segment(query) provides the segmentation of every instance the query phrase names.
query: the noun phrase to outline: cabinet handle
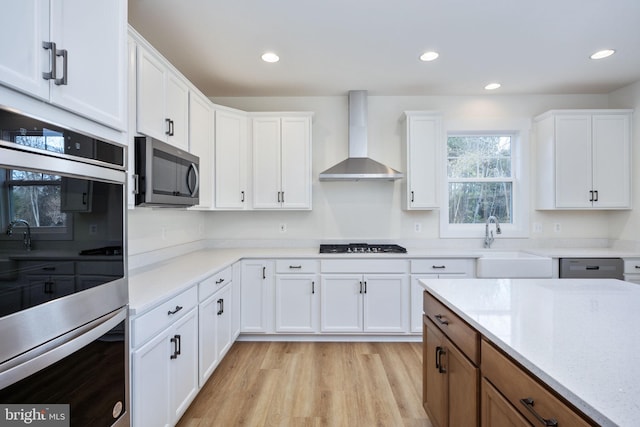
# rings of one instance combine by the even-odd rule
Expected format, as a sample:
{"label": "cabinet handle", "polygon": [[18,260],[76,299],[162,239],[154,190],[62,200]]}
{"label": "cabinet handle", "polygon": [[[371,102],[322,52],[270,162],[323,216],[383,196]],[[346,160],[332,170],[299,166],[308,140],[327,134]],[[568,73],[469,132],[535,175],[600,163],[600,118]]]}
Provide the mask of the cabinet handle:
{"label": "cabinet handle", "polygon": [[218,308],[217,315],[221,315],[224,311],[224,301],[223,299],[219,299],[217,300]]}
{"label": "cabinet handle", "polygon": [[312,294],[315,294],[315,281],[313,281],[311,282],[312,286]]}
{"label": "cabinet handle", "polygon": [[444,316],[440,314],[434,316],[437,321],[442,325],[449,325],[449,324],[448,320],[444,319]]}
{"label": "cabinet handle", "polygon": [[56,78],[53,82],[57,85],[67,85],[67,78],[68,72],[67,74],[68,62],[68,52],[65,48],[61,50],[56,50],[56,57],[62,56],[63,60],[63,73],[62,78]]}
{"label": "cabinet handle", "polygon": [[281,193],[279,190],[277,193],[277,202],[280,203],[281,201]]}
{"label": "cabinet handle", "polygon": [[364,281],[364,292],[366,295],[367,291],[367,283],[368,282]]}
{"label": "cabinet handle", "polygon": [[412,191],[410,192],[411,198],[411,202],[414,202],[414,191]]}
{"label": "cabinet handle", "polygon": [[223,278],[220,279],[216,281],[215,280],[215,284],[219,284],[223,283],[225,279]]}
{"label": "cabinet handle", "polygon": [[359,291],[360,294],[364,293],[363,292],[363,283],[361,280],[359,283],[360,286]]}
{"label": "cabinet handle", "polygon": [[446,269],[446,266],[444,265],[432,265],[432,269]]}
{"label": "cabinet handle", "polygon": [[46,267],[43,267],[42,270],[45,271],[55,271],[56,269],[56,267],[50,266]]}
{"label": "cabinet handle", "polygon": [[446,354],[445,348],[439,346],[437,347],[436,348],[436,369],[437,367],[439,373],[445,373],[447,372],[445,368],[443,367],[441,359],[441,355]]}
{"label": "cabinet handle", "polygon": [[590,197],[589,201],[592,202],[594,201],[594,191],[592,190],[588,191],[590,192]]}
{"label": "cabinet handle", "polygon": [[241,202],[244,203],[245,201],[245,191],[241,191]]}
{"label": "cabinet handle", "polygon": [[284,191],[280,192],[282,193],[282,197],[281,200],[282,198],[281,202],[284,203],[285,203],[285,195],[284,197],[285,192]]}
{"label": "cabinet handle", "polygon": [[634,269],[635,268],[636,269],[640,269],[640,265],[635,265]]}
{"label": "cabinet handle", "polygon": [[178,312],[183,309],[183,306],[180,306],[176,305],[175,309],[172,311],[168,311],[168,315],[172,315],[177,313]]}
{"label": "cabinet handle", "polygon": [[558,421],[553,418],[546,419],[537,413],[534,408],[534,400],[531,398],[526,398],[518,400],[523,404],[536,419],[545,426],[554,427],[558,426]]}
{"label": "cabinet handle", "polygon": [[169,118],[165,118],[166,129],[165,132],[166,135],[171,135],[171,119]]}
{"label": "cabinet handle", "polygon": [[53,42],[48,42],[42,41],[42,47],[46,50],[50,50],[49,54],[50,70],[42,73],[42,77],[46,80],[56,79],[56,44]]}
{"label": "cabinet handle", "polygon": [[590,271],[599,270],[600,268],[600,266],[596,266],[598,265],[594,266],[586,266],[585,269]]}
{"label": "cabinet handle", "polygon": [[293,266],[295,265],[291,265],[290,264],[289,269],[301,269],[302,267],[301,265]]}
{"label": "cabinet handle", "polygon": [[53,294],[54,292],[54,288],[55,282],[49,280],[44,282],[44,288],[43,290],[45,294]]}
{"label": "cabinet handle", "polygon": [[266,266],[263,266],[262,272],[262,276],[263,280],[266,279]]}
{"label": "cabinet handle", "polygon": [[174,351],[172,355],[171,354],[170,359],[177,359],[177,356],[181,354],[181,336],[179,335],[174,335],[174,337],[170,339],[170,342],[174,344]]}
{"label": "cabinet handle", "polygon": [[595,196],[595,200],[593,200],[597,202],[599,199],[598,191],[596,189],[594,192]]}

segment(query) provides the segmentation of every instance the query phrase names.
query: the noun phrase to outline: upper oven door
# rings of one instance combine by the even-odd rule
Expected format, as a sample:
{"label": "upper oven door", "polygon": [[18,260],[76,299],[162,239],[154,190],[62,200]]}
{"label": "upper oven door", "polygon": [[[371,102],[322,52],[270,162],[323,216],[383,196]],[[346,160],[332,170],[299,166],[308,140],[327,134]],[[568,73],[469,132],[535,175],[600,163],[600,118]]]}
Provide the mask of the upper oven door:
{"label": "upper oven door", "polygon": [[0,341],[13,344],[0,346],[0,362],[28,350],[33,347],[127,304],[128,300],[125,253],[125,175],[124,171],[29,151],[0,147]]}

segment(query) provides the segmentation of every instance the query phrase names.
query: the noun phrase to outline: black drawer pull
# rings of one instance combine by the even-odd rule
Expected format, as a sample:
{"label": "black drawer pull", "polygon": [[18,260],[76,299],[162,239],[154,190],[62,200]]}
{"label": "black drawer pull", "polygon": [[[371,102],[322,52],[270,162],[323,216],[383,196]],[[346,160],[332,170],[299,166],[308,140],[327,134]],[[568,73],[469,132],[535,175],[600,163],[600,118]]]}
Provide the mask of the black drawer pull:
{"label": "black drawer pull", "polygon": [[298,266],[291,265],[290,264],[289,269],[302,269],[302,265],[296,265]]}
{"label": "black drawer pull", "polygon": [[445,348],[439,346],[437,347],[436,348],[436,369],[437,367],[439,373],[445,373],[447,372],[445,368],[443,367],[441,359],[441,355],[446,354]]}
{"label": "black drawer pull", "polygon": [[181,352],[181,336],[179,335],[174,335],[174,337],[170,339],[170,342],[174,344],[174,351],[173,353],[170,357],[170,359],[176,359],[179,354],[180,356]]}
{"label": "black drawer pull", "polygon": [[225,279],[223,278],[220,279],[216,281],[215,280],[215,284],[219,284],[223,283]]}
{"label": "black drawer pull", "polygon": [[447,267],[444,265],[432,265],[432,269],[444,269]]}
{"label": "black drawer pull", "polygon": [[443,315],[439,314],[434,316],[437,321],[442,325],[449,325],[449,324],[448,320],[445,319]]}
{"label": "black drawer pull", "polygon": [[600,268],[600,266],[586,266],[586,270],[599,270]]}
{"label": "black drawer pull", "polygon": [[172,312],[171,310],[166,314],[171,315],[175,314],[184,308],[182,306],[177,305],[175,309]]}
{"label": "black drawer pull", "polygon": [[531,398],[524,398],[519,401],[531,412],[533,416],[545,426],[554,427],[558,427],[558,421],[553,418],[546,419],[537,413],[534,408],[534,400]]}

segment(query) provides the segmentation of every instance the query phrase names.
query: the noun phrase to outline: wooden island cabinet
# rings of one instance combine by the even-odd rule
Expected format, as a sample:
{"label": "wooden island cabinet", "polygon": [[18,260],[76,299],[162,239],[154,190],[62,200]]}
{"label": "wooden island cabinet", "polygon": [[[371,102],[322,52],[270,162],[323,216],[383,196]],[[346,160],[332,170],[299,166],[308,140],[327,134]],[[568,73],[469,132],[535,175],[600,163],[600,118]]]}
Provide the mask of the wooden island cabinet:
{"label": "wooden island cabinet", "polygon": [[478,331],[425,290],[423,301],[424,310],[423,323],[423,405],[434,427],[454,427],[475,426],[488,427],[531,426],[581,427],[598,425],[567,402],[549,387],[500,350]]}

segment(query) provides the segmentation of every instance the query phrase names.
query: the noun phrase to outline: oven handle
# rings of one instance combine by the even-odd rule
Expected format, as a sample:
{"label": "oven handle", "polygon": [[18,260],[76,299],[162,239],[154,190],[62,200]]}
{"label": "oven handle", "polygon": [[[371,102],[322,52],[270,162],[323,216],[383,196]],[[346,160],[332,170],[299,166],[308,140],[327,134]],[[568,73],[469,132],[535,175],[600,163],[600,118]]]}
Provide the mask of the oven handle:
{"label": "oven handle", "polygon": [[92,321],[70,332],[33,349],[0,365],[0,389],[7,387],[70,355],[99,338],[126,319],[127,308],[124,307]]}

